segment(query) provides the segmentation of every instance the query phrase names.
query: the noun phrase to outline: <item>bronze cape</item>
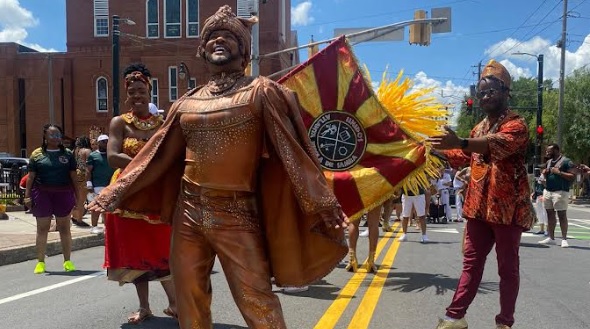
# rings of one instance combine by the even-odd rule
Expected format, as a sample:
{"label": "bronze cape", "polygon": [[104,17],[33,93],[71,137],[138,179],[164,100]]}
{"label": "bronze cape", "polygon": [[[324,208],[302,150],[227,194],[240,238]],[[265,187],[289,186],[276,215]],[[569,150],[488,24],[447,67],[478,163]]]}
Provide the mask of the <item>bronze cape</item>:
{"label": "bronze cape", "polygon": [[[267,252],[275,281],[278,286],[304,286],[326,276],[348,252],[343,230],[326,227],[318,213],[336,209],[339,205],[326,182],[299,113],[300,106],[295,94],[267,78],[259,77],[251,83],[257,90],[257,101],[262,102],[266,141],[269,157],[261,162],[257,191]],[[160,214],[162,222],[170,223],[174,220],[178,199],[185,163],[185,142],[177,118],[178,107],[196,91],[192,90],[177,101],[172,107],[165,123],[127,167],[116,182],[105,188],[95,200],[107,210],[112,211],[118,208],[148,214]]]}

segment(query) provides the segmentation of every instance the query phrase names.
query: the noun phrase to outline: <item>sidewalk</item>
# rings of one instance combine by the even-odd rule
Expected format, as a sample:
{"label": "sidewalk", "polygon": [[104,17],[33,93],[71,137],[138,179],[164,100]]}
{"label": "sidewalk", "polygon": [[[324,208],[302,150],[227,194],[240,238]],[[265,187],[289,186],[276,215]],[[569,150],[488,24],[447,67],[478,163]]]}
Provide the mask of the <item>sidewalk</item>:
{"label": "sidewalk", "polygon": [[[20,211],[8,212],[9,220],[0,220],[0,266],[22,262],[36,258],[36,250],[35,246],[36,232],[36,219],[30,214]],[[89,228],[80,228],[76,226],[71,226],[72,240],[72,251],[104,245],[104,234],[91,234]],[[59,236],[59,232],[50,232],[48,236],[48,241],[46,255],[51,256],[61,254],[61,248]],[[88,214],[84,218],[88,224],[90,220]]]}

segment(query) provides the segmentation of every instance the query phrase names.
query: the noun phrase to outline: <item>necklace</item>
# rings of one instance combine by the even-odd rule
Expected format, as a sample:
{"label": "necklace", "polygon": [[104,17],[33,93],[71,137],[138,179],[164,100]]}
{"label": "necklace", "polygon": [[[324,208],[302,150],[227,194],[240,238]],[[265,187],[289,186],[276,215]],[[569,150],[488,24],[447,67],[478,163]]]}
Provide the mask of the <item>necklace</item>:
{"label": "necklace", "polygon": [[142,119],[133,114],[133,112],[128,112],[120,116],[127,124],[133,124],[134,127],[140,130],[150,130],[154,129],[158,127],[163,123],[163,119],[161,115],[156,116],[149,114],[147,118]]}
{"label": "necklace", "polygon": [[209,91],[214,94],[224,93],[228,91],[233,90],[233,88],[240,79],[244,76],[244,72],[240,71],[234,72],[229,74],[223,73],[213,76],[207,84],[206,86]]}

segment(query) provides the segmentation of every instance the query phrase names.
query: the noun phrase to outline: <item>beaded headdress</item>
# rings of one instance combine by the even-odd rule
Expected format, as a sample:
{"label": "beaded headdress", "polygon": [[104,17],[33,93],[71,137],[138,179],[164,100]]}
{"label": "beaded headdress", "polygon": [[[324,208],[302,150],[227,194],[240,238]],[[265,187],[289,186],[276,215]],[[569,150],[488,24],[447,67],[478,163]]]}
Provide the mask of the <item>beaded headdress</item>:
{"label": "beaded headdress", "polygon": [[236,16],[232,11],[231,6],[225,5],[220,7],[216,13],[205,20],[200,37],[201,42],[198,48],[197,55],[204,58],[205,46],[209,39],[212,32],[220,30],[227,30],[234,34],[244,49],[244,56],[247,64],[250,60],[251,46],[251,27],[258,22],[258,18],[254,16],[247,18],[241,18]]}

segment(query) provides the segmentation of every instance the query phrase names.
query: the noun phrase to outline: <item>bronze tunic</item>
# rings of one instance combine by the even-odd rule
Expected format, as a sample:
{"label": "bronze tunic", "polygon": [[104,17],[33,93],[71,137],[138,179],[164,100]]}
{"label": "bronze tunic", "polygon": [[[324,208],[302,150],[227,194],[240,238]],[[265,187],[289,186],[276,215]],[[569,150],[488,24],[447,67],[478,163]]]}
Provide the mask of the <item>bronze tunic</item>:
{"label": "bronze tunic", "polygon": [[179,110],[180,116],[179,120],[186,142],[186,153],[184,179],[201,187],[222,190],[255,192],[256,188],[257,171],[262,153],[264,135],[261,108],[256,106],[252,99],[254,94],[252,86],[238,90],[229,96],[220,97],[208,95],[204,87],[196,95],[188,97]]}

